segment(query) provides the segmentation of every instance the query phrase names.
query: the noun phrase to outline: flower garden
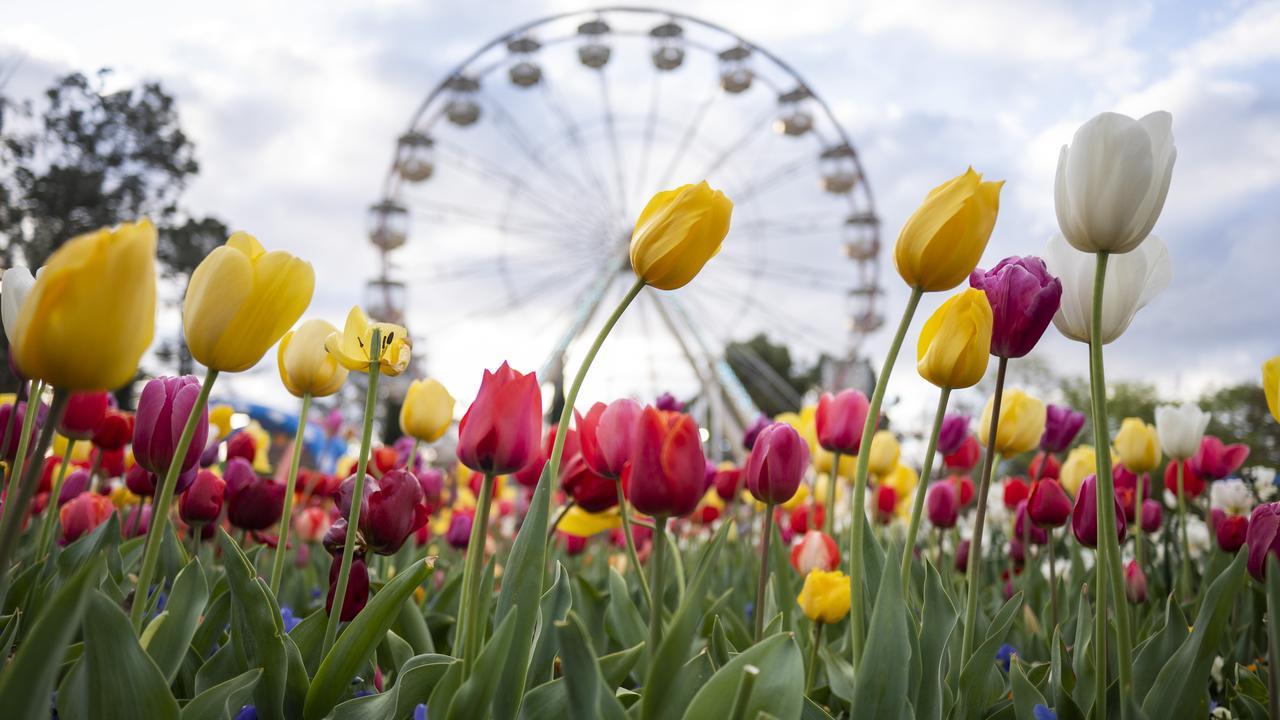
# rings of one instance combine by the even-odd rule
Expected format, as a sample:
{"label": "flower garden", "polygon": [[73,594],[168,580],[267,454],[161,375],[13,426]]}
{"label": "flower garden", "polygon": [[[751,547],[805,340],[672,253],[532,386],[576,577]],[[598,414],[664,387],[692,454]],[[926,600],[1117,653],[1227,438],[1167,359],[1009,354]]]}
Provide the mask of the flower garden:
{"label": "flower garden", "polygon": [[[1171,116],[1100,114],[1062,140],[1054,200],[1060,234],[1021,257],[986,257],[1003,187],[970,169],[926,192],[894,244],[894,266],[910,293],[873,390],[824,393],[800,412],[760,419],[743,436],[744,464],[709,462],[703,431],[676,399],[586,398],[578,392],[614,326],[641,293],[680,293],[733,237],[733,200],[701,181],[656,194],[636,219],[629,252],[635,282],[600,330],[567,390],[563,412],[548,418],[537,376],[490,357],[477,397],[456,401],[436,379],[413,379],[399,418],[403,441],[382,446],[373,434],[379,380],[407,373],[413,349],[407,330],[352,309],[341,327],[307,314],[317,280],[310,264],[237,231],[195,268],[182,303],[183,337],[201,373],[146,381],[133,408],[118,407],[109,391],[131,381],[156,332],[157,230],[146,218],[66,240],[40,269],[8,268],[0,292],[12,368],[22,383],[0,408],[4,481],[0,541],[0,713],[4,718],[642,718],[1014,718],[1280,718],[1280,504],[1272,477],[1238,478],[1250,448],[1206,433],[1210,415],[1193,404],[1158,407],[1150,418],[1109,415],[1106,361],[1138,312],[1170,284],[1174,259],[1154,233],[1176,165]],[[274,352],[281,384],[299,403],[297,439],[274,469],[255,433],[232,426],[230,408],[211,402],[219,377],[252,369]],[[1006,373],[1053,331],[1088,347],[1089,406],[1051,405],[1006,382]],[[301,462],[313,402],[356,382],[368,401],[354,428],[358,454],[333,474]],[[909,457],[881,413],[890,386],[926,382],[938,390],[922,456]],[[948,411],[952,391],[976,386],[992,368],[997,382],[979,418]],[[1271,417],[1280,423],[1280,356],[1257,359]],[[903,347],[915,349],[917,378],[891,373]],[[925,293],[948,294],[929,318],[914,317]],[[456,455],[432,449],[456,434]]]}

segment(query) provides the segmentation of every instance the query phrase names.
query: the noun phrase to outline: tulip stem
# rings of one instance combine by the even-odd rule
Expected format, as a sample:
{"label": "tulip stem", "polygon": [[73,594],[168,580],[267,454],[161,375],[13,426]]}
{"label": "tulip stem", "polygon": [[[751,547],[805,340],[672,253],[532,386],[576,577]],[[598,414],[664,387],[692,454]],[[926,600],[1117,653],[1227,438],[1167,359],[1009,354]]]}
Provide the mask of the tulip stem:
{"label": "tulip stem", "polygon": [[1180,556],[1179,590],[1184,602],[1189,602],[1193,599],[1192,588],[1192,574],[1190,556],[1190,549],[1184,483],[1184,462],[1178,459],[1176,467],[1177,506],[1179,518],[1180,533],[1182,546]]}
{"label": "tulip stem", "polygon": [[930,478],[939,435],[947,407],[951,388],[945,387],[941,389],[933,426],[928,442],[919,480],[916,488],[912,511],[901,562],[901,584],[904,594],[908,593],[910,586],[909,581],[913,555],[924,509],[926,491]]}
{"label": "tulip stem", "polygon": [[628,558],[640,583],[647,604],[652,605],[653,600],[651,595],[649,586],[639,560],[632,531],[632,525],[626,499],[621,480],[615,480],[620,515]]}
{"label": "tulip stem", "polygon": [[1134,515],[1135,520],[1133,529],[1135,541],[1135,557],[1137,565],[1145,571],[1145,551],[1143,519],[1144,487],[1147,481],[1147,474],[1139,473],[1135,484]]}
{"label": "tulip stem", "polygon": [[[984,528],[987,510],[988,492],[998,460],[997,443],[999,422],[1008,361],[1008,357],[999,357],[996,382],[993,398],[983,468],[977,493],[977,507],[967,560],[967,598],[960,659],[962,666],[968,662],[973,651],[976,631],[979,577],[982,558]],[[960,689],[962,699],[967,690],[963,683]]]}
{"label": "tulip stem", "polygon": [[348,587],[351,568],[354,561],[355,541],[358,531],[364,496],[364,490],[372,437],[373,423],[377,407],[377,394],[382,346],[381,328],[374,326],[370,332],[368,379],[360,449],[358,457],[352,498],[348,515],[343,551],[331,610],[328,616],[321,655],[325,657],[336,641],[340,621]]}
{"label": "tulip stem", "polygon": [[303,397],[295,435],[290,469],[287,478],[283,509],[270,581],[270,588],[273,595],[278,595],[283,572],[284,562],[291,529],[291,518],[294,502],[295,487],[301,459],[303,444],[303,438],[312,399],[311,393],[305,393]]}
{"label": "tulip stem", "polygon": [[760,567],[755,604],[753,610],[753,615],[755,631],[755,642],[761,642],[764,626],[764,601],[769,571],[768,567],[770,543],[773,532],[774,503],[767,503],[765,516],[763,520],[763,532],[761,540],[761,551]]}
{"label": "tulip stem", "polygon": [[[1058,625],[1059,614],[1057,596],[1056,562],[1053,532],[1054,528],[1050,527],[1046,529],[1048,537],[1049,585],[1052,627],[1056,629]],[[1053,635],[1052,632],[1047,635],[1052,639]]]}
{"label": "tulip stem", "polygon": [[1264,557],[1264,570],[1272,575],[1267,581],[1266,597],[1267,617],[1266,621],[1269,652],[1268,673],[1270,682],[1269,693],[1269,708],[1271,718],[1280,718],[1280,599],[1275,591],[1274,574],[1280,569],[1280,565],[1268,555]]}
{"label": "tulip stem", "polygon": [[829,475],[829,482],[827,488],[827,495],[826,510],[824,518],[824,530],[827,535],[833,537],[834,527],[834,517],[836,513],[836,502],[841,454],[839,450],[833,451],[832,469]]}
{"label": "tulip stem", "polygon": [[[33,380],[28,396],[22,423],[18,446],[13,465],[9,476],[6,497],[12,495],[15,478],[20,478],[26,466],[26,461],[32,429],[44,386],[41,381]],[[16,402],[14,411],[16,414]]]}
{"label": "tulip stem", "polygon": [[[1094,630],[1097,653],[1095,668],[1095,704],[1098,720],[1105,720],[1107,679],[1106,666],[1107,657],[1104,637],[1107,632],[1106,614],[1108,585],[1114,600],[1117,642],[1117,673],[1119,677],[1119,697],[1126,698],[1132,694],[1133,657],[1128,608],[1123,594],[1124,582],[1114,507],[1115,495],[1111,466],[1102,334],[1102,317],[1105,276],[1110,253],[1100,251],[1097,256],[1093,292],[1092,315],[1090,327],[1090,359],[1093,418],[1096,454],[1098,538],[1100,571]],[[1121,703],[1121,717],[1128,718],[1128,703]]]}
{"label": "tulip stem", "polygon": [[[22,528],[25,513],[38,486],[41,472],[40,464],[35,462],[25,465],[23,474],[18,478],[16,488],[10,487],[11,491],[6,497],[3,510],[3,518],[0,522],[0,604],[7,597],[9,572],[9,562]],[[71,394],[67,391],[55,389],[50,408],[32,456],[43,457],[51,443],[54,430],[63,417]]]}
{"label": "tulip stem", "polygon": [[68,466],[76,443],[76,439],[68,439],[67,445],[62,456],[56,477],[48,497],[43,515],[36,554],[33,559],[37,561],[44,556],[49,546],[53,525],[53,518],[58,512],[60,495],[65,481]]}
{"label": "tulip stem", "polygon": [[853,665],[855,673],[861,660],[865,630],[864,626],[863,589],[867,584],[863,574],[863,541],[867,519],[865,507],[871,443],[877,426],[881,407],[889,379],[914,314],[924,292],[921,287],[913,287],[894,337],[886,355],[871,398],[860,442],[854,482],[850,531],[850,581],[852,585],[850,621],[850,635]]}
{"label": "tulip stem", "polygon": [[652,591],[652,601],[650,605],[650,616],[648,642],[646,649],[651,666],[656,658],[663,635],[663,602],[665,575],[664,567],[667,541],[666,534],[667,520],[666,516],[654,516],[655,527],[652,553],[650,559],[650,587]]}
{"label": "tulip stem", "polygon": [[463,609],[459,628],[455,633],[455,645],[461,636],[462,648],[462,678],[467,678],[479,653],[484,633],[485,619],[476,614],[476,609],[482,606],[481,597],[486,590],[481,584],[481,574],[484,570],[485,547],[494,481],[494,474],[484,473],[479,494],[476,499],[476,513],[473,520],[466,553],[461,601]]}
{"label": "tulip stem", "polygon": [[146,537],[142,564],[135,589],[130,616],[136,634],[141,631],[151,585],[159,557],[160,548],[166,531],[178,477],[200,420],[204,415],[209,395],[219,373],[216,369],[209,368],[198,395],[188,417],[164,478],[157,491],[153,505],[153,513]]}
{"label": "tulip stem", "polygon": [[804,692],[806,696],[812,691],[819,654],[820,647],[823,640],[823,623],[820,621],[813,621],[813,632],[809,663],[806,674],[805,688]]}

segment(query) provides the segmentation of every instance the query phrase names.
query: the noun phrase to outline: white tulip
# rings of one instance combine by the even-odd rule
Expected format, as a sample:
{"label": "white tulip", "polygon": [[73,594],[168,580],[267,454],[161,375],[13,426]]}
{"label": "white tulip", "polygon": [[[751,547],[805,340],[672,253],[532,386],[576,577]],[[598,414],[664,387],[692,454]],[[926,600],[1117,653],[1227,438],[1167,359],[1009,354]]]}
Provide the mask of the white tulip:
{"label": "white tulip", "polygon": [[[1138,311],[1170,284],[1172,277],[1172,268],[1166,245],[1159,237],[1152,235],[1136,251],[1110,257],[1104,284],[1102,314],[1102,343],[1108,344],[1123,334]],[[1055,325],[1064,336],[1088,344],[1091,325],[1096,256],[1072,248],[1063,236],[1057,234],[1049,243],[1045,251],[1044,259],[1050,273],[1060,279],[1062,284],[1061,304],[1053,319]]]}
{"label": "white tulip", "polygon": [[1184,460],[1193,456],[1198,450],[1211,417],[1209,413],[1203,411],[1195,404],[1188,403],[1178,406],[1161,406],[1155,409],[1155,421],[1158,437],[1165,454],[1175,459]]}
{"label": "white tulip", "polygon": [[1162,210],[1169,187],[1176,151],[1173,141],[1171,114],[1162,111],[1150,114],[1138,120],[1117,113],[1101,113],[1077,129],[1070,146],[1062,146],[1056,174],[1055,189],[1056,214],[1061,231],[1071,245],[1084,252],[1128,253],[1136,248],[1147,238]]}
{"label": "white tulip", "polygon": [[35,280],[29,270],[24,267],[16,266],[5,270],[0,278],[0,318],[3,323],[3,329],[12,344],[12,334],[16,326],[18,314],[22,305],[34,284]]}

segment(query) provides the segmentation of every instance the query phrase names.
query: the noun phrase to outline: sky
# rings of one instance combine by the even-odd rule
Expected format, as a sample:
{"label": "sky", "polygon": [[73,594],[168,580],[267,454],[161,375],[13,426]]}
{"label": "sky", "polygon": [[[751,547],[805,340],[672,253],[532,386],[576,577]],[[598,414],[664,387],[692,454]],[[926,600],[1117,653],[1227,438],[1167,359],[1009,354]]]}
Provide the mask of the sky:
{"label": "sky", "polygon": [[[1153,381],[1172,398],[1259,376],[1260,362],[1280,351],[1275,313],[1280,301],[1280,2],[802,2],[786,4],[697,0],[681,4],[681,12],[717,24],[784,60],[830,108],[834,119],[814,110],[817,132],[796,140],[769,131],[777,97],[761,83],[738,99],[720,99],[670,180],[681,183],[726,147],[739,125],[761,133],[709,173],[709,179],[739,193],[794,157],[803,167],[779,189],[740,201],[725,250],[691,286],[660,302],[643,298],[631,309],[583,392],[591,401],[623,393],[688,392],[697,379],[683,360],[684,348],[664,332],[662,311],[702,328],[683,339],[712,346],[762,330],[790,345],[801,360],[849,348],[847,289],[859,285],[858,272],[878,273],[886,326],[856,346],[878,368],[908,291],[892,269],[891,247],[900,226],[929,189],[970,166],[1007,184],[983,267],[1009,255],[1039,254],[1056,229],[1052,185],[1059,151],[1079,125],[1101,111],[1172,113],[1178,156],[1165,209],[1154,230],[1170,246],[1175,280],[1107,350],[1108,378]],[[366,207],[381,197],[396,137],[412,123],[424,97],[472,52],[527,21],[584,8],[562,0],[456,3],[397,0],[315,3],[225,1],[210,11],[187,4],[122,0],[114,3],[25,3],[10,9],[0,30],[0,64],[14,70],[4,91],[12,97],[34,97],[56,74],[112,67],[109,88],[156,79],[177,96],[182,123],[196,144],[202,172],[184,197],[192,212],[217,216],[315,264],[318,290],[309,313],[339,324],[380,264],[366,237]],[[469,130],[439,122],[438,174],[399,192],[413,213],[408,245],[393,256],[394,275],[408,283],[408,319],[422,371],[441,377],[463,403],[473,397],[482,369],[510,359],[527,370],[538,369],[593,284],[622,254],[626,233],[658,174],[640,163],[659,164],[715,84],[715,58],[691,46],[683,69],[657,80],[647,60],[648,37],[621,38],[604,74],[575,63],[575,40],[550,45],[564,30],[551,23],[536,30],[547,45],[537,59],[582,132],[587,165],[577,165],[563,122],[503,81],[511,60],[499,46],[483,85],[481,119]],[[874,267],[860,269],[842,258],[838,231],[801,234],[796,217],[833,229],[847,208],[817,189],[816,153],[835,136],[837,122],[857,150],[882,228],[883,250]],[[936,392],[914,374],[914,339],[923,320],[945,297],[927,296],[898,364],[890,397],[894,420],[922,422]],[[1086,374],[1086,350],[1050,329],[1033,355],[1061,374]],[[248,374],[225,382],[224,391],[288,407],[269,358]],[[604,76],[623,148],[611,158],[594,74]],[[645,145],[645,113],[657,95],[662,105],[655,140]],[[788,84],[790,76],[756,56],[759,78]],[[687,26],[689,36],[719,50],[729,37]],[[625,288],[614,281],[592,321],[595,328]],[[521,155],[512,133],[526,133],[538,151]],[[464,206],[480,215],[488,230],[458,220]],[[570,368],[585,349],[589,336],[569,346]],[[619,168],[622,186],[597,178]],[[647,27],[665,18],[657,13],[635,21]],[[770,222],[794,232],[761,233]]]}

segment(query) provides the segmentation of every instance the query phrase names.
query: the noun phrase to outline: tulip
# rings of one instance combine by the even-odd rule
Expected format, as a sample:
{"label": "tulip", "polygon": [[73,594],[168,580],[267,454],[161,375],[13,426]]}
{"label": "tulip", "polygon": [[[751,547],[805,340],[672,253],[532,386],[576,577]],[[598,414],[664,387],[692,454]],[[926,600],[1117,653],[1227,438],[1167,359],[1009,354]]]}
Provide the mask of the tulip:
{"label": "tulip", "polygon": [[[341,605],[339,621],[350,622],[362,611],[368,600],[370,583],[367,566],[363,557],[355,557],[351,563],[347,584]],[[332,561],[329,577],[329,589],[326,597],[325,612],[332,613],[342,559],[336,555]]]}
{"label": "tulip", "polygon": [[1033,480],[1046,479],[1057,479],[1060,473],[1061,467],[1059,463],[1053,454],[1044,452],[1037,452],[1028,465],[1028,474]]}
{"label": "tulip", "polygon": [[1027,510],[1031,520],[1037,525],[1044,528],[1055,528],[1064,526],[1072,513],[1072,506],[1070,498],[1059,482],[1051,479],[1043,479],[1035,484],[1028,499]]}
{"label": "tulip", "polygon": [[744,469],[731,466],[718,469],[713,482],[715,490],[720,497],[727,502],[737,496],[741,487]]}
{"label": "tulip", "polygon": [[1223,516],[1214,529],[1218,546],[1225,552],[1235,554],[1245,543],[1249,527],[1249,518],[1238,515]]}
{"label": "tulip", "polygon": [[597,474],[607,478],[620,478],[625,464],[629,458],[636,421],[644,409],[639,403],[629,398],[622,398],[609,404],[595,403],[585,416],[574,414],[582,456],[587,466]]}
{"label": "tulip", "polygon": [[183,521],[189,525],[197,527],[217,522],[221,512],[227,487],[227,482],[210,470],[200,470],[191,486],[179,497],[179,514]]}
{"label": "tulip", "polygon": [[1081,445],[1072,449],[1063,463],[1059,472],[1059,480],[1065,490],[1073,496],[1077,494],[1083,480],[1090,474],[1094,474],[1096,467],[1096,454],[1094,448],[1088,445]]}
{"label": "tulip", "polygon": [[1280,423],[1280,354],[1263,363],[1262,382],[1267,403],[1273,418]]}
{"label": "tulip", "polygon": [[788,425],[778,423],[767,428],[760,434],[746,466],[747,487],[756,499],[769,505],[787,502],[797,491],[809,461],[809,448],[795,429]]}
{"label": "tulip", "polygon": [[[134,416],[129,413],[109,408],[104,415],[95,432],[92,439],[93,444],[99,448],[109,451],[117,451],[122,449],[131,441],[134,430]],[[4,418],[0,416],[0,422]]]}
{"label": "tulip", "polygon": [[297,321],[310,303],[314,289],[314,273],[311,265],[283,251],[266,251],[254,236],[237,231],[203,260],[192,274],[183,303],[184,337],[193,358],[210,369],[223,372],[241,372],[254,366],[263,356]]}
{"label": "tulip", "polygon": [[659,410],[666,412],[683,412],[685,404],[670,392],[664,392],[655,399],[654,407]]}
{"label": "tulip", "polygon": [[962,476],[953,475],[947,480],[956,491],[960,507],[965,508],[969,506],[974,498],[975,492],[975,488],[971,478],[966,475]]}
{"label": "tulip", "polygon": [[[13,422],[13,430],[4,443],[0,444],[0,455],[6,460],[13,461],[18,456],[21,445],[22,435],[20,427],[26,414],[28,403],[20,402],[15,405],[11,403],[0,406],[0,426],[8,426]],[[39,425],[38,421],[33,423],[27,438],[27,447],[34,446]]]}
{"label": "tulip", "polygon": [[235,458],[240,458],[252,464],[256,458],[258,450],[253,436],[247,432],[241,431],[230,436],[226,443],[226,461]]}
{"label": "tulip", "polygon": [[663,413],[651,407],[646,407],[639,418],[633,435],[632,458],[623,476],[628,498],[637,511],[654,516],[682,516],[692,512],[702,494],[705,460],[696,423],[687,415],[676,413]]}
{"label": "tulip", "polygon": [[1007,510],[1016,510],[1019,504],[1028,498],[1031,491],[1031,487],[1024,478],[1016,476],[1006,479],[1003,486],[1002,499]]}
{"label": "tulip", "polygon": [[61,543],[66,545],[91,532],[108,519],[114,513],[114,507],[110,499],[96,493],[82,493],[62,506],[59,511],[59,518],[62,529]]}
{"label": "tulip", "polygon": [[1280,502],[1258,504],[1254,509],[1249,519],[1245,542],[1248,547],[1247,569],[1258,582],[1264,582],[1266,567],[1266,556],[1271,555],[1280,560]]}
{"label": "tulip", "polygon": [[1176,495],[1178,491],[1178,479],[1177,475],[1178,465],[1182,465],[1182,483],[1185,494],[1188,499],[1198,498],[1204,491],[1206,487],[1205,481],[1195,472],[1190,460],[1175,461],[1167,464],[1164,476],[1164,485],[1167,490]]}
{"label": "tulip", "polygon": [[[1097,548],[1098,515],[1096,501],[1096,478],[1091,475],[1084,479],[1077,494],[1072,514],[1072,531],[1079,542],[1087,548]],[[1124,513],[1118,501],[1113,497],[1116,516],[1116,529],[1118,541],[1123,543],[1126,535],[1126,525]]]}
{"label": "tulip", "polygon": [[[1137,250],[1110,258],[1104,282],[1101,337],[1102,343],[1107,344],[1115,340],[1127,329],[1137,312],[1171,284],[1172,266],[1165,243],[1157,236],[1150,236]],[[1045,252],[1045,260],[1050,272],[1060,278],[1063,288],[1061,306],[1053,319],[1056,327],[1067,338],[1088,344],[1092,317],[1095,265],[1094,256],[1072,249],[1060,235],[1052,238]]]}
{"label": "tulip", "polygon": [[450,518],[450,522],[446,534],[446,540],[452,548],[469,552],[469,540],[474,519],[470,512],[454,512]]}
{"label": "tulip", "polygon": [[802,535],[813,530],[819,530],[823,528],[826,515],[825,505],[821,502],[796,505],[791,511],[789,519],[789,530],[793,535],[797,534]]}
{"label": "tulip", "polygon": [[839,570],[831,571],[813,570],[806,574],[803,588],[796,601],[802,611],[811,621],[832,624],[840,622],[849,613],[851,605],[851,585],[850,578]]}
{"label": "tulip", "polygon": [[4,270],[0,285],[0,316],[2,316],[3,328],[7,338],[12,346],[16,334],[18,314],[23,304],[30,293],[35,283],[35,278],[27,268],[19,266],[15,266]]}
{"label": "tulip", "polygon": [[977,438],[970,434],[964,438],[958,450],[945,454],[943,459],[944,465],[948,470],[958,473],[967,473],[975,468],[980,457],[981,447]]}
{"label": "tulip", "polygon": [[[136,463],[126,471],[124,481],[129,492],[140,497],[149,497],[154,495],[156,490],[157,477],[141,465]],[[192,483],[196,478],[192,477]]]}
{"label": "tulip", "polygon": [[1162,111],[1149,114],[1137,120],[1120,114],[1107,112],[1096,116],[1077,129],[1070,145],[1064,145],[1061,150],[1055,180],[1055,207],[1061,232],[1075,249],[1087,253],[1128,253],[1138,248],[1149,235],[1163,207],[1170,183],[1176,152],[1173,142],[1171,114]]}
{"label": "tulip", "polygon": [[1113,444],[1121,463],[1135,473],[1142,474],[1158,468],[1161,456],[1161,447],[1156,428],[1137,418],[1124,418],[1120,429],[1114,437]]}
{"label": "tulip", "polygon": [[403,433],[422,442],[432,443],[441,438],[452,424],[455,404],[455,400],[440,382],[434,379],[414,380],[407,391],[400,413],[400,426]]}
{"label": "tulip", "polygon": [[764,428],[774,423],[767,415],[760,414],[744,432],[742,443],[745,450],[749,451],[752,449],[759,434]]}
{"label": "tulip", "polygon": [[[149,471],[162,477],[168,472],[174,459],[182,432],[196,404],[201,388],[199,381],[193,376],[155,378],[146,384],[139,398],[132,443],[135,461]],[[196,467],[207,440],[208,430],[207,411],[202,407],[192,438],[180,463],[179,471],[184,473]],[[183,488],[177,488],[175,492],[181,492]]]}
{"label": "tulip", "polygon": [[887,476],[897,467],[900,454],[900,447],[894,434],[887,430],[876,431],[872,439],[869,454],[869,468],[872,473],[878,476]]}
{"label": "tulip", "polygon": [[58,432],[64,437],[75,440],[87,440],[91,438],[105,417],[110,401],[110,394],[106,392],[87,392],[83,393],[73,393],[68,400],[66,411],[58,425]]}
{"label": "tulip", "polygon": [[304,543],[315,543],[321,541],[328,532],[333,523],[330,514],[322,508],[314,506],[310,506],[301,509],[297,516],[295,516],[293,526],[299,537]]}
{"label": "tulip", "polygon": [[479,392],[459,423],[457,453],[459,460],[470,469],[489,475],[507,474],[522,469],[536,458],[539,449],[542,409],[541,393],[533,373],[523,374],[511,369],[505,361],[496,372],[485,371]]}
{"label": "tulip", "polygon": [[837,543],[831,536],[818,530],[808,530],[792,548],[790,558],[791,566],[802,576],[806,576],[812,571],[833,571],[839,567],[840,557]]}
{"label": "tulip", "polygon": [[820,396],[814,417],[815,428],[818,442],[823,449],[848,455],[857,455],[860,449],[862,431],[869,409],[869,402],[865,394],[858,390],[846,389],[836,394],[824,393]]}
{"label": "tulip", "polygon": [[928,292],[948,290],[958,285],[974,270],[984,251],[995,223],[999,207],[999,195],[1003,182],[983,182],[981,175],[969,168],[966,172],[934,188],[904,225],[894,249],[894,261],[899,274],[909,286]]}
{"label": "tulip", "polygon": [[960,540],[956,548],[954,560],[954,569],[959,573],[963,574],[967,573],[969,551],[971,543],[969,539]]}
{"label": "tulip", "polygon": [[365,500],[365,505],[359,516],[360,532],[369,549],[380,555],[393,555],[399,550],[410,535],[427,522],[429,514],[421,484],[411,472],[397,469],[383,474]]}
{"label": "tulip", "polygon": [[326,339],[339,331],[333,324],[321,319],[309,319],[295,329],[284,334],[279,343],[277,354],[278,368],[281,379],[287,391],[296,396],[326,397],[334,394],[341,388],[349,373],[348,369],[339,363],[325,348]]}
{"label": "tulip", "polygon": [[899,496],[895,488],[883,484],[875,487],[874,512],[875,521],[886,526],[892,521],[898,502]]}
{"label": "tulip", "polygon": [[691,281],[709,260],[717,254],[729,229],[733,204],[721,191],[712,189],[704,180],[696,185],[687,185],[655,194],[642,211],[635,225],[630,244],[630,264],[635,273],[645,284],[661,290],[672,290],[682,287]]}
{"label": "tulip", "polygon": [[1195,455],[1199,448],[1211,416],[1194,404],[1189,403],[1181,405],[1157,407],[1155,411],[1155,425],[1160,444],[1165,454],[1174,459],[1185,460]]}
{"label": "tulip", "polygon": [[155,249],[157,232],[148,220],[84,234],[66,242],[50,256],[20,308],[10,337],[17,366],[24,376],[38,378],[61,390],[80,391],[108,390],[133,380],[140,358],[150,345],[154,332],[156,293]]}
{"label": "tulip", "polygon": [[1036,545],[1045,545],[1049,539],[1047,531],[1032,520],[1029,515],[1029,501],[1024,500],[1018,504],[1015,512],[1014,535],[1020,539],[1024,538]]}
{"label": "tulip", "polygon": [[1160,529],[1163,517],[1163,509],[1161,503],[1155,500],[1148,499],[1143,501],[1141,515],[1141,525],[1143,532],[1152,533]]}
{"label": "tulip", "polygon": [[957,451],[970,435],[969,426],[969,418],[964,415],[948,413],[943,419],[937,439],[937,446],[936,450],[944,456],[951,455]]}
{"label": "tulip", "polygon": [[1225,445],[1219,438],[1207,435],[1202,440],[1199,450],[1190,460],[1190,464],[1196,475],[1203,479],[1214,480],[1225,478],[1240,468],[1249,455],[1250,449],[1248,445],[1241,444]]}
{"label": "tulip", "polygon": [[1146,576],[1140,565],[1135,560],[1131,560],[1126,567],[1124,576],[1126,597],[1132,604],[1142,604],[1146,602],[1148,594],[1148,588]]}
{"label": "tulip", "polygon": [[1004,358],[1018,358],[1027,355],[1039,341],[1059,306],[1062,293],[1061,281],[1049,274],[1043,260],[1036,257],[1007,257],[989,271],[975,270],[969,276],[971,288],[984,291],[990,304],[993,321],[990,345],[992,355]]}
{"label": "tulip", "polygon": [[1048,404],[1046,408],[1046,427],[1040,441],[1040,448],[1048,453],[1060,453],[1065,451],[1072,443],[1082,428],[1086,418],[1084,412],[1078,412],[1066,406],[1054,404]]}
{"label": "tulip", "polygon": [[441,507],[444,487],[444,476],[441,471],[430,468],[423,468],[414,473],[418,480],[423,492],[423,496],[429,512],[434,512]]}
{"label": "tulip", "polygon": [[578,453],[562,464],[562,478],[561,485],[564,491],[570,495],[578,506],[589,513],[597,513],[616,506],[618,501],[617,481],[597,473],[587,464],[582,453]]}
{"label": "tulip", "polygon": [[991,345],[992,313],[986,294],[971,288],[949,298],[929,317],[920,333],[917,345],[917,369],[922,378],[940,388],[965,388],[976,384],[986,372]]}
{"label": "tulip", "polygon": [[953,528],[957,522],[959,511],[959,499],[955,488],[950,482],[939,482],[931,485],[926,496],[925,505],[927,514],[931,524],[936,528],[945,529]]}
{"label": "tulip", "polygon": [[[1004,392],[1001,405],[994,450],[1006,458],[1029,451],[1037,447],[1046,425],[1046,409],[1044,403],[1017,389],[1012,389]],[[987,401],[979,425],[979,439],[985,444],[989,439],[992,416],[993,397]]]}
{"label": "tulip", "polygon": [[225,497],[228,519],[234,527],[251,531],[261,531],[275,525],[282,515],[285,491],[284,484],[257,475],[250,464],[242,459],[236,457],[227,463],[225,473]]}
{"label": "tulip", "polygon": [[375,329],[379,332],[380,349],[377,354],[380,373],[389,376],[397,376],[407,368],[411,353],[411,343],[406,328],[388,323],[372,323],[359,306],[353,306],[348,315],[342,331],[332,333],[325,339],[325,349],[342,365],[352,371],[368,372],[373,361],[372,338]]}

